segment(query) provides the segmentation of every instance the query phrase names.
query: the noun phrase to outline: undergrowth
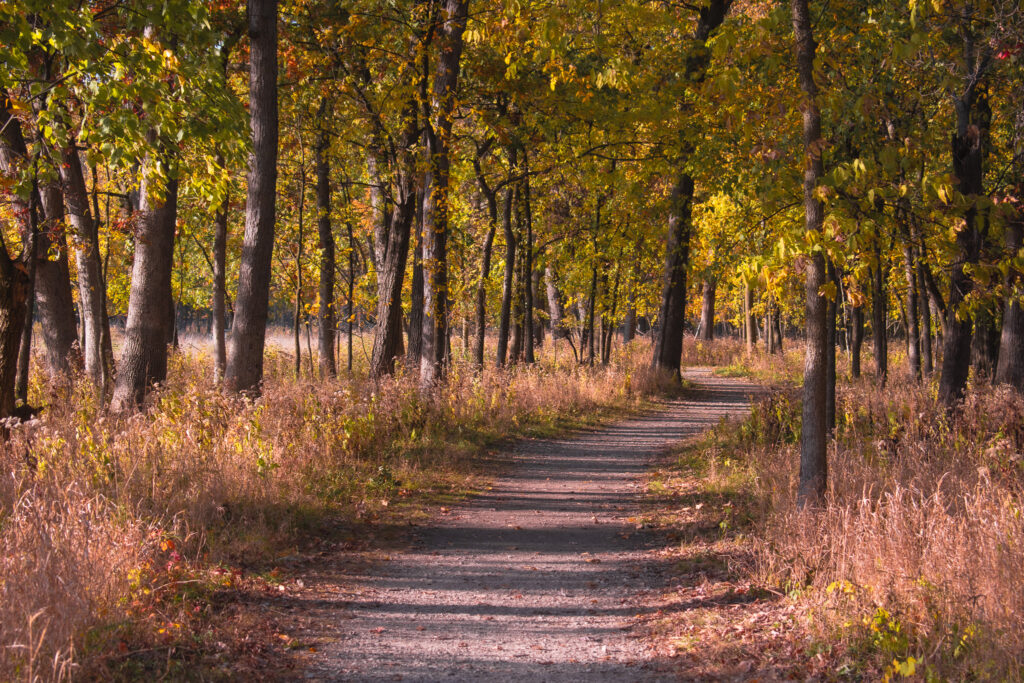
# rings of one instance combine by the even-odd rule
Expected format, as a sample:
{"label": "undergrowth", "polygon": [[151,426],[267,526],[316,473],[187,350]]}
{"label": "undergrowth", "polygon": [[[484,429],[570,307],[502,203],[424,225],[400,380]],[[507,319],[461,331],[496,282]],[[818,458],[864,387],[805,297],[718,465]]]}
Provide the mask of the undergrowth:
{"label": "undergrowth", "polygon": [[30,680],[187,675],[201,665],[211,678],[250,655],[259,659],[262,642],[276,638],[272,626],[232,621],[234,641],[213,618],[233,590],[257,594],[287,590],[274,570],[276,561],[306,547],[361,547],[369,527],[385,529],[467,493],[498,463],[481,456],[500,439],[550,433],[637,405],[661,380],[647,370],[646,348],[636,344],[619,352],[609,368],[587,368],[570,363],[566,350],[533,366],[479,372],[457,363],[444,385],[425,395],[407,373],[376,383],[357,376],[324,382],[289,378],[290,359],[271,350],[262,395],[256,400],[223,394],[211,381],[211,360],[200,352],[173,355],[167,384],[156,391],[144,411],[129,416],[105,413],[92,388],[82,379],[35,383],[32,402],[48,406],[40,418],[16,428],[0,449],[4,477],[0,479],[0,678]]}
{"label": "undergrowth", "polygon": [[[681,451],[674,469],[660,474],[654,487],[688,497],[688,511],[662,523],[709,544],[709,556],[727,559],[729,585],[748,585],[776,597],[775,615],[761,633],[788,634],[784,649],[790,662],[803,662],[798,676],[886,679],[916,676],[928,680],[1021,680],[1024,675],[1024,597],[1018,583],[1024,572],[1024,463],[1024,398],[1009,389],[976,384],[956,413],[949,414],[936,400],[934,381],[921,384],[894,377],[883,391],[870,379],[839,387],[836,429],[829,453],[829,488],[826,504],[815,510],[798,510],[795,499],[800,430],[800,400],[797,388],[779,389],[757,402],[747,420],[718,427]],[[781,659],[763,642],[746,653],[768,669]],[[722,630],[726,643],[742,637]],[[799,620],[800,629],[779,625]],[[704,638],[703,657],[712,651]]]}

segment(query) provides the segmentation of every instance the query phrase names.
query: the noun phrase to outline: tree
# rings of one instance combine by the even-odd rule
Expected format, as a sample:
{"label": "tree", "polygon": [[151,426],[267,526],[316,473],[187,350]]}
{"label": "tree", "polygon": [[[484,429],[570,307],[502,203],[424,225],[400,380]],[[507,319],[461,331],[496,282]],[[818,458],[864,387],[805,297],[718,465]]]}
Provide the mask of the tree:
{"label": "tree", "polygon": [[250,41],[250,122],[252,142],[249,165],[245,229],[230,353],[225,378],[225,386],[232,391],[256,390],[262,377],[275,223],[278,137],[277,84],[277,0],[248,0],[248,30]]}
{"label": "tree", "polygon": [[[826,396],[826,300],[822,290],[825,285],[825,257],[819,248],[806,257],[806,339],[801,438],[801,451],[798,496],[802,505],[817,505],[824,497],[827,485],[827,431],[825,410]],[[817,104],[818,88],[814,79],[814,58],[816,47],[813,35],[808,0],[790,0],[800,86],[803,92],[804,177],[803,186],[805,223],[808,234],[821,233],[824,220],[824,205],[817,195],[818,183],[824,174],[822,155],[824,148],[821,132],[821,115]]]}

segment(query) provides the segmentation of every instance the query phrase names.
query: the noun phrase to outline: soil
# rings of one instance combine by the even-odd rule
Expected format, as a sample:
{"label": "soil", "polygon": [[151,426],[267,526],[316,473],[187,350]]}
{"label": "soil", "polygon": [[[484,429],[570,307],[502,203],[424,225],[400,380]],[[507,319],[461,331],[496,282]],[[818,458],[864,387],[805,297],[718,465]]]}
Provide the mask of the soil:
{"label": "soil", "polygon": [[520,441],[503,454],[508,466],[486,491],[461,507],[441,508],[438,521],[415,530],[404,547],[373,562],[355,562],[335,570],[344,577],[308,576],[304,605],[297,605],[308,619],[304,642],[317,644],[302,657],[306,679],[340,681],[679,681],[679,661],[659,655],[642,623],[663,608],[663,590],[669,578],[654,549],[660,540],[638,521],[643,475],[671,446],[747,409],[754,387],[742,381],[716,377],[707,369],[690,369],[685,377],[696,386],[685,399],[663,402],[649,413],[560,439]]}

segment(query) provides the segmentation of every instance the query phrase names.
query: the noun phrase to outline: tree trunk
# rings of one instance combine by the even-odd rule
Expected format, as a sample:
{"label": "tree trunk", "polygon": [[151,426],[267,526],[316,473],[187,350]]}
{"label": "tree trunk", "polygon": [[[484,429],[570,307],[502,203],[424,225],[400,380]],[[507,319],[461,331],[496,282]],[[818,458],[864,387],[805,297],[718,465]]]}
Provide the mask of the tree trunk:
{"label": "tree trunk", "polygon": [[887,282],[886,267],[883,263],[880,245],[875,244],[875,256],[876,262],[872,272],[872,327],[877,378],[884,385],[887,378],[887,362],[888,358],[887,349]]}
{"label": "tree trunk", "polygon": [[669,231],[661,309],[659,317],[661,323],[656,338],[653,363],[654,367],[672,372],[676,376],[680,375],[684,332],[687,284],[686,280],[689,257],[689,243],[691,227],[691,216],[694,185],[692,178],[684,173],[679,176],[672,190],[669,219]]}
{"label": "tree trunk", "polygon": [[408,322],[408,347],[406,351],[409,366],[418,370],[422,361],[423,353],[424,297],[424,270],[423,266],[424,226],[424,215],[426,196],[424,189],[428,180],[426,176],[417,192],[413,237],[415,241],[412,254],[413,260],[410,287],[410,304]]}
{"label": "tree trunk", "polygon": [[973,290],[974,282],[970,270],[979,262],[981,242],[979,223],[984,219],[977,205],[983,193],[983,172],[984,142],[988,137],[987,123],[974,120],[979,97],[984,87],[981,81],[983,67],[975,63],[977,48],[969,28],[963,35],[967,86],[965,92],[954,100],[956,127],[951,142],[953,176],[959,180],[958,189],[965,199],[967,207],[964,213],[964,227],[957,232],[956,239],[957,252],[952,265],[950,292],[947,302],[947,321],[944,332],[944,348],[938,394],[941,402],[951,407],[962,399],[966,387],[970,366],[973,321],[968,313],[960,310],[961,304]]}
{"label": "tree trunk", "polygon": [[348,236],[349,255],[348,260],[348,286],[347,299],[348,303],[347,308],[347,370],[350,376],[353,370],[353,330],[355,314],[354,313],[354,288],[355,274],[354,270],[355,262],[355,244],[351,219],[346,224]]}
{"label": "tree trunk", "polygon": [[558,288],[556,275],[553,266],[549,265],[545,267],[545,277],[546,291],[548,303],[549,317],[552,339],[555,340],[567,337],[567,331],[564,327],[564,308]]}
{"label": "tree trunk", "polygon": [[82,319],[83,333],[83,354],[86,374],[100,391],[104,391],[108,380],[107,369],[104,359],[104,333],[105,289],[102,278],[96,227],[90,210],[88,194],[78,151],[73,147],[68,147],[63,150],[59,167],[67,210],[76,238],[75,252],[79,294],[79,310]]}
{"label": "tree trunk", "polygon": [[598,270],[595,263],[591,269],[591,282],[587,314],[587,364],[593,367],[595,359],[595,312],[597,300]]}
{"label": "tree trunk", "polygon": [[863,305],[853,305],[851,312],[851,376],[855,379],[861,377],[861,361],[862,347],[864,335]]}
{"label": "tree trunk", "polygon": [[[37,231],[37,243],[34,266],[34,302],[41,319],[41,327],[46,349],[47,368],[53,377],[67,373],[72,367],[77,334],[64,228],[64,213],[63,200],[58,183],[51,182],[32,192],[30,202],[35,201],[38,221],[40,207],[45,224]],[[28,163],[28,151],[19,121],[11,116],[5,106],[0,112],[0,168],[10,174],[15,173],[17,164]],[[30,209],[14,196],[12,200],[16,214],[28,216]],[[49,255],[56,252],[57,260],[50,261]]]}
{"label": "tree trunk", "polygon": [[905,275],[907,283],[907,307],[906,311],[907,323],[908,368],[913,379],[919,380],[921,376],[921,350],[920,330],[918,323],[918,307],[916,261],[913,246],[908,242],[904,247],[904,257]]}
{"label": "tree trunk", "polygon": [[[826,302],[820,291],[825,282],[825,260],[821,253],[809,257],[805,290],[806,295],[807,341],[805,359],[798,500],[801,506],[818,505],[824,498],[827,486],[826,421],[825,406],[826,402],[827,348]],[[803,136],[805,155],[803,188],[806,230],[821,232],[825,208],[815,197],[815,190],[823,172],[821,137],[821,119],[817,101],[817,86],[813,77],[815,46],[807,0],[791,0],[791,7],[800,84],[805,96],[803,106]]]}
{"label": "tree trunk", "polygon": [[[294,372],[296,381],[301,380],[302,361],[300,328],[303,308],[302,303],[303,284],[302,267],[304,236],[305,191],[306,181],[305,151],[300,142],[299,200],[297,209],[297,246],[295,255],[296,277],[294,295],[293,320],[293,336],[295,361]],[[310,366],[312,366],[312,358],[310,357]]]}
{"label": "tree trunk", "polygon": [[756,344],[757,328],[753,313],[753,290],[748,280],[744,279],[743,298],[744,334],[747,354],[752,355]]}
{"label": "tree trunk", "polygon": [[336,245],[331,220],[331,198],[329,144],[329,136],[325,120],[328,115],[328,100],[323,98],[320,104],[318,116],[319,123],[316,144],[314,150],[317,181],[317,209],[318,245],[320,253],[319,274],[318,337],[320,371],[322,376],[334,378],[337,373],[335,354],[337,318],[335,304]]}
{"label": "tree trunk", "polygon": [[165,168],[175,165],[164,151],[160,151],[161,160],[148,156],[143,165],[139,210],[136,222],[135,248],[124,342],[111,406],[116,411],[132,410],[142,405],[148,386],[166,380],[169,326],[173,312],[172,289],[172,258],[174,247],[178,197],[178,182],[175,169],[168,175],[165,188],[153,188],[151,177],[153,166],[160,162]]}
{"label": "tree trunk", "polygon": [[474,361],[478,368],[482,368],[484,361],[484,348],[486,329],[486,284],[490,272],[493,246],[494,239],[498,223],[498,212],[496,192],[490,188],[483,176],[478,157],[474,162],[481,191],[487,203],[488,219],[488,229],[483,242],[480,272],[476,293],[475,310],[476,334],[474,350]]}
{"label": "tree trunk", "polygon": [[223,381],[226,365],[226,255],[229,209],[229,198],[226,194],[215,216],[214,227],[213,262],[212,332],[214,347],[214,373],[215,381],[218,385]]}
{"label": "tree trunk", "polygon": [[702,302],[700,326],[701,328],[701,338],[705,341],[712,341],[714,338],[714,333],[715,317],[714,312],[717,284],[714,279],[705,279],[702,283]]}
{"label": "tree trunk", "polygon": [[15,409],[15,383],[21,334],[25,319],[30,286],[27,270],[22,263],[12,260],[0,235],[0,419],[11,416]]}
{"label": "tree trunk", "polygon": [[[497,366],[502,366],[506,365],[509,337],[514,279],[516,244],[516,237],[514,233],[512,219],[512,208],[517,192],[510,185],[506,193],[502,222],[506,248],[505,252],[501,310],[500,315],[497,345]],[[513,149],[510,154],[514,167],[515,153]]]}
{"label": "tree trunk", "polygon": [[[679,173],[673,188],[671,198],[662,298],[659,320],[660,324],[654,347],[653,366],[671,372],[677,377],[680,373],[685,322],[686,292],[686,276],[689,263],[689,248],[694,190],[694,181],[688,173]],[[704,45],[712,32],[722,23],[733,0],[711,0],[700,9],[694,36],[696,42]],[[696,56],[686,61],[687,80],[697,84],[705,79],[711,56],[709,49],[692,53]]]}
{"label": "tree trunk", "polygon": [[[1024,310],[1021,305],[1023,279],[1019,270],[1011,266],[1008,270],[1005,283],[1007,292],[1004,311],[1000,350],[995,376],[995,383],[1011,385],[1019,391],[1024,391]],[[1016,258],[1020,252],[1024,238],[1024,216],[1019,212],[1008,221],[1006,228],[1006,257],[1012,259]]]}
{"label": "tree trunk", "polygon": [[826,316],[825,320],[826,330],[825,357],[826,364],[825,373],[825,416],[826,432],[830,439],[834,433],[836,418],[836,352],[837,340],[838,288],[839,280],[833,263],[830,258],[826,262],[826,280],[836,286],[835,291],[832,296],[826,298]]}
{"label": "tree trunk", "polygon": [[463,34],[468,18],[468,0],[445,0],[440,11],[442,15],[437,38],[439,53],[431,104],[433,118],[426,127],[428,166],[424,213],[424,309],[423,342],[420,387],[429,388],[445,378],[447,368],[449,299],[447,251],[449,224],[449,185],[451,134],[463,43]]}
{"label": "tree trunk", "polygon": [[253,146],[249,156],[245,226],[229,358],[224,385],[231,391],[256,391],[263,377],[263,365],[275,223],[278,143],[277,42],[277,0],[248,0],[248,29],[250,40],[250,127]]}
{"label": "tree trunk", "polygon": [[926,291],[923,270],[919,260],[916,267],[919,297],[919,307],[921,315],[921,330],[920,334],[921,346],[921,357],[924,376],[930,376],[933,370],[932,323],[931,308]]}
{"label": "tree trunk", "polygon": [[529,158],[525,149],[523,155],[524,171],[526,175],[523,181],[523,216],[525,220],[525,242],[523,254],[524,326],[524,362],[531,364],[535,362],[534,303],[533,274],[534,276],[532,217],[529,175]]}

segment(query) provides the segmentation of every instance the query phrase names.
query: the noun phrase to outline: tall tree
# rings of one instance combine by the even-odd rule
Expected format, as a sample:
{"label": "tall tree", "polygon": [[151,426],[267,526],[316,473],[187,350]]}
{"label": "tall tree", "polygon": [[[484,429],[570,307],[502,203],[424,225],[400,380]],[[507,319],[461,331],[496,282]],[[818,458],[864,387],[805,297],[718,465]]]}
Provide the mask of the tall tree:
{"label": "tall tree", "polygon": [[[827,485],[827,431],[825,410],[826,396],[826,300],[822,292],[826,277],[825,257],[819,250],[807,257],[805,293],[806,297],[806,338],[798,499],[802,505],[816,505],[824,498]],[[824,206],[816,194],[818,183],[824,174],[821,117],[818,102],[818,88],[814,79],[815,43],[808,0],[791,0],[791,11],[796,50],[796,63],[804,99],[801,106],[803,113],[804,166],[803,181],[805,224],[807,231],[812,234],[821,232],[824,219]]]}
{"label": "tall tree", "polygon": [[263,363],[275,225],[278,141],[277,44],[277,0],[248,0],[248,31],[250,42],[249,104],[252,145],[249,162],[245,227],[229,359],[224,384],[231,391],[256,390],[263,377]]}
{"label": "tall tree", "polygon": [[448,334],[448,317],[449,279],[447,250],[449,226],[449,191],[451,136],[463,43],[463,35],[468,17],[468,0],[445,0],[441,8],[440,22],[437,33],[438,60],[431,100],[431,119],[426,123],[428,180],[425,190],[424,217],[424,301],[423,346],[420,381],[422,387],[430,387],[445,377]]}

